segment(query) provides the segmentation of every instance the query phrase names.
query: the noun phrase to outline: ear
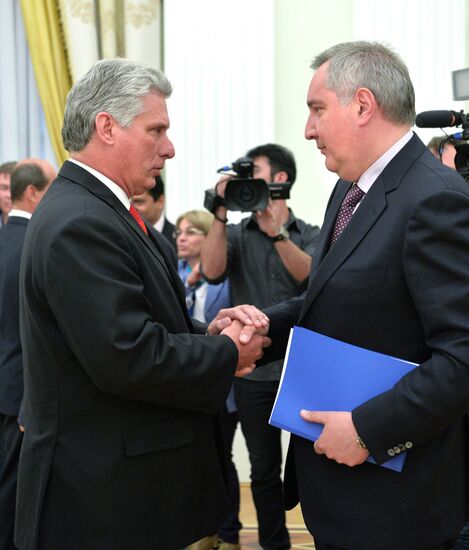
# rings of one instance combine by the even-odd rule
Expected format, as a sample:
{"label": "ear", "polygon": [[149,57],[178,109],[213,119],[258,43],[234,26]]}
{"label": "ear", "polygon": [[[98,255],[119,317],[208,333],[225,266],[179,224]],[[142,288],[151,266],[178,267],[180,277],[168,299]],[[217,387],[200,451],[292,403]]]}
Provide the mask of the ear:
{"label": "ear", "polygon": [[116,130],[118,126],[115,120],[109,113],[105,112],[101,112],[96,115],[95,120],[95,133],[98,138],[104,143],[111,145],[114,143]]}
{"label": "ear", "polygon": [[36,187],[32,184],[28,184],[23,194],[23,201],[25,198],[27,202],[33,205],[35,205],[39,202],[40,198],[40,193]]}
{"label": "ear", "polygon": [[279,171],[281,172],[277,172],[274,177],[273,180],[274,183],[284,183],[288,181],[288,176],[286,172],[284,171]]}
{"label": "ear", "polygon": [[355,100],[357,111],[358,119],[358,124],[361,126],[367,125],[378,108],[377,103],[373,93],[367,88],[359,88],[356,92],[355,96]]}

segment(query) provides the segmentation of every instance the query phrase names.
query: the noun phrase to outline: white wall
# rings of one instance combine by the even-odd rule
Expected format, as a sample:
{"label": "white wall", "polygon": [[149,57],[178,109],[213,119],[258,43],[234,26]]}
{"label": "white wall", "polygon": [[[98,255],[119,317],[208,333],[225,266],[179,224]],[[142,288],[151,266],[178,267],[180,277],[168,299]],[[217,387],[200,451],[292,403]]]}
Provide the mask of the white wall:
{"label": "white wall", "polygon": [[168,163],[165,174],[167,182],[167,215],[174,220],[181,213],[190,209],[203,207],[204,190],[214,186],[218,178],[216,169],[231,163],[255,145],[272,140],[274,136],[274,72],[274,6],[270,0],[197,0],[169,0],[164,5],[164,69],[175,89],[168,103],[171,126],[170,135],[176,150],[176,157]]}

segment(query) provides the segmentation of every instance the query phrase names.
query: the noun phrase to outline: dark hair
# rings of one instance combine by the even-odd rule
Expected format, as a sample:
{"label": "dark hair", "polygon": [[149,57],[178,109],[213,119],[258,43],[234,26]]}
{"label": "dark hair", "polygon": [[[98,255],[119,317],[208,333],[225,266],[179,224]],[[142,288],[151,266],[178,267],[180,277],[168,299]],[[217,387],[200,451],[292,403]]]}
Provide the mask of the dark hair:
{"label": "dark hair", "polygon": [[271,169],[272,177],[279,172],[283,171],[287,173],[289,183],[294,183],[296,178],[296,162],[293,154],[289,149],[277,144],[268,143],[268,144],[258,146],[251,149],[247,152],[247,156],[253,159],[262,156],[267,157]]}
{"label": "dark hair", "polygon": [[155,202],[159,199],[161,195],[164,195],[165,191],[164,186],[164,182],[161,176],[156,176],[155,180],[156,184],[152,189],[148,190],[149,195],[152,197]]}
{"label": "dark hair", "polygon": [[15,161],[9,161],[2,164],[0,164],[0,173],[11,174],[12,174],[13,171],[17,164],[17,162]]}
{"label": "dark hair", "polygon": [[37,190],[42,190],[48,185],[48,180],[42,168],[37,163],[23,163],[14,169],[11,175],[11,197],[12,201],[19,200],[21,199],[28,185],[33,185]]}

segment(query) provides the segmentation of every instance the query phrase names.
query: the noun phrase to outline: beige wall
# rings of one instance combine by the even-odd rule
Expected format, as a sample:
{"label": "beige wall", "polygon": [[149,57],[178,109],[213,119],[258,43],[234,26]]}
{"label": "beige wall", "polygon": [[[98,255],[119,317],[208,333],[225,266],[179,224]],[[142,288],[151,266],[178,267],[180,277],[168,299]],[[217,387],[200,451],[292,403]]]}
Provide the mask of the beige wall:
{"label": "beige wall", "polygon": [[276,103],[275,126],[275,141],[292,149],[296,157],[298,168],[298,179],[292,191],[291,205],[296,215],[308,222],[321,225],[327,200],[337,177],[326,170],[324,166],[324,159],[317,150],[314,142],[307,142],[304,137],[304,129],[307,115],[306,100],[307,89],[312,75],[309,65],[314,56],[333,44],[352,39],[353,9],[353,0],[329,0],[323,3],[316,0],[275,0],[275,91]]}

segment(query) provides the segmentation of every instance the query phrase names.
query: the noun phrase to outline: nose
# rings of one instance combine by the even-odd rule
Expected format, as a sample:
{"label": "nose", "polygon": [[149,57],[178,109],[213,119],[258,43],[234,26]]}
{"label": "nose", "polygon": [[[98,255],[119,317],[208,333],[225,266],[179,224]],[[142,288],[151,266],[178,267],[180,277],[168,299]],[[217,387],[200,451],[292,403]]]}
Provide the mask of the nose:
{"label": "nose", "polygon": [[163,151],[161,156],[166,158],[169,159],[173,158],[175,155],[175,149],[173,144],[169,137],[166,137],[166,140],[163,147]]}
{"label": "nose", "polygon": [[305,130],[305,136],[306,140],[311,140],[316,139],[316,131],[313,123],[312,116],[313,115],[309,115],[306,123]]}

